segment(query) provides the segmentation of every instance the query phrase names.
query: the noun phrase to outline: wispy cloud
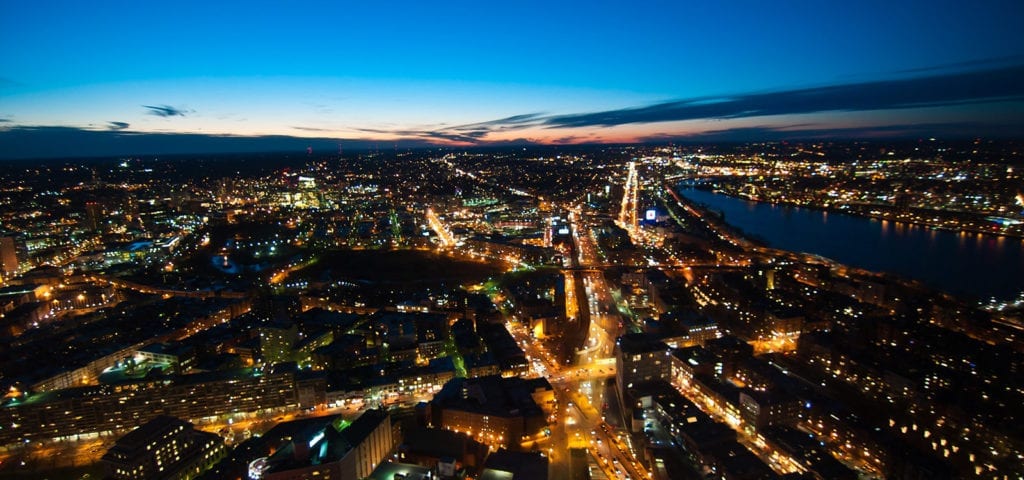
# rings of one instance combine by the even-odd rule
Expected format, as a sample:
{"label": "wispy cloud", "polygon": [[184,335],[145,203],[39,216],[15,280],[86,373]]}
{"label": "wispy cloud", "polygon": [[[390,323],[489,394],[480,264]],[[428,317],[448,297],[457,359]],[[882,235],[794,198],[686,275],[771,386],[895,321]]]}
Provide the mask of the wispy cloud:
{"label": "wispy cloud", "polygon": [[107,123],[110,130],[123,130],[129,128],[130,124],[126,122],[116,121],[111,121]]}
{"label": "wispy cloud", "polygon": [[434,127],[397,129],[393,130],[370,128],[355,128],[355,130],[367,133],[395,135],[443,143],[457,143],[470,144],[491,143],[486,139],[492,133],[513,131],[528,128],[539,124],[545,117],[540,113],[528,113],[487,121],[450,126],[441,125]]}
{"label": "wispy cloud", "polygon": [[1011,55],[977,59],[938,65],[898,70],[894,73],[908,73],[912,74],[923,73],[928,73],[940,71],[962,71],[966,69],[974,69],[989,68],[1020,64],[1024,61],[1024,55],[1017,54]]}
{"label": "wispy cloud", "polygon": [[529,113],[527,114],[520,114],[489,121],[479,122],[450,127],[453,129],[469,129],[473,130],[482,128],[493,127],[506,127],[512,125],[530,125],[536,123],[537,120],[544,118],[544,113]]}
{"label": "wispy cloud", "polygon": [[392,130],[368,128],[355,128],[356,131],[373,134],[378,134],[395,135],[415,139],[445,143],[452,143],[450,142],[475,144],[480,143],[487,133],[483,131],[471,131],[461,132],[450,128],[432,129],[400,129]]}
{"label": "wispy cloud", "polygon": [[297,130],[303,131],[318,132],[331,132],[332,130],[324,128],[313,127],[297,126],[291,126],[290,128]]}
{"label": "wispy cloud", "polygon": [[191,110],[180,109],[172,106],[166,105],[153,106],[147,105],[141,105],[148,110],[147,113],[151,115],[159,116],[161,117],[186,116],[186,113],[191,113]]}
{"label": "wispy cloud", "polygon": [[516,115],[494,120],[460,125],[446,128],[441,131],[446,132],[455,132],[459,135],[473,139],[480,140],[492,133],[514,131],[529,128],[538,124],[544,117],[542,113],[529,113],[525,114]]}

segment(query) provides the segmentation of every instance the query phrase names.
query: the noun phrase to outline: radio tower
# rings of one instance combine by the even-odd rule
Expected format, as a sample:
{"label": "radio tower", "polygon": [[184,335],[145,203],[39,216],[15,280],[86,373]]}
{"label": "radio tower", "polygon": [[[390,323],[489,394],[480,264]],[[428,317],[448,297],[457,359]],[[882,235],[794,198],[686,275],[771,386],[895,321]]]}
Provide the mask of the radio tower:
{"label": "radio tower", "polygon": [[631,236],[635,235],[638,224],[638,193],[639,189],[638,178],[636,170],[636,163],[631,161],[628,165],[628,174],[626,180],[619,217],[619,221],[623,228],[629,232]]}

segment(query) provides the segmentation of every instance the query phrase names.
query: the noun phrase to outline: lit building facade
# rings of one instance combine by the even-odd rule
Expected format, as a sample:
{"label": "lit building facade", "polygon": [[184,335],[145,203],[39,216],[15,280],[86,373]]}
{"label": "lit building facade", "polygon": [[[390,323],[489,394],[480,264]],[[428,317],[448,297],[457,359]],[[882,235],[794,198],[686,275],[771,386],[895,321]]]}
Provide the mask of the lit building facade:
{"label": "lit building facade", "polygon": [[195,430],[190,423],[168,416],[159,416],[119,439],[102,458],[108,478],[119,480],[185,480],[193,478],[211,467],[225,455],[226,451],[222,438],[214,434]]}
{"label": "lit building facade", "polygon": [[0,443],[4,444],[32,439],[73,437],[77,435],[123,431],[144,423],[161,414],[190,419],[258,411],[277,408],[293,408],[298,406],[296,379],[294,371],[264,372],[254,369],[202,373],[178,377],[173,380],[164,378],[111,385],[63,389],[58,391],[35,393],[9,399],[0,407],[0,424],[10,427],[0,429]]}
{"label": "lit building facade", "polygon": [[516,449],[541,433],[547,425],[547,417],[554,409],[554,390],[545,378],[525,379],[519,377],[505,378],[498,376],[490,376],[470,379],[457,378],[448,382],[429,404],[428,410],[429,421],[433,426],[468,434],[471,438],[488,445]]}
{"label": "lit building facade", "polygon": [[17,245],[13,236],[2,236],[0,239],[0,278],[10,278],[17,274],[19,270],[20,264]]}
{"label": "lit building facade", "polygon": [[640,333],[638,334],[629,334],[619,337],[616,344],[615,353],[617,386],[621,395],[635,384],[657,381],[669,381],[671,373],[671,360],[669,346],[652,335]]}

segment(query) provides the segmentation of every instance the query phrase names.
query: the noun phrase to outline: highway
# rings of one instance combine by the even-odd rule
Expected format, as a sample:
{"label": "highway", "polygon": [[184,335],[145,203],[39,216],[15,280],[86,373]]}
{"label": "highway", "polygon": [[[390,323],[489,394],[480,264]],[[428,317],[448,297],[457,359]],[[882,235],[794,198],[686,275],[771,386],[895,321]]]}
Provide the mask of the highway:
{"label": "highway", "polygon": [[426,219],[430,228],[434,231],[437,236],[442,247],[450,247],[455,245],[455,240],[451,233],[447,229],[443,223],[432,209],[428,208],[426,212]]}
{"label": "highway", "polygon": [[[583,348],[575,358],[575,364],[567,366],[552,364],[545,365],[547,376],[555,390],[559,405],[565,405],[556,421],[560,430],[564,429],[565,449],[566,455],[570,447],[587,448],[608,479],[632,479],[649,478],[649,474],[638,461],[629,434],[614,429],[605,423],[604,412],[608,402],[605,396],[607,378],[614,376],[614,340],[624,332],[623,318],[614,304],[608,283],[604,276],[592,230],[575,210],[570,209],[569,224],[577,257],[572,259],[571,271],[565,272],[567,278],[583,282],[585,296],[572,296],[571,300],[580,303],[572,311],[588,315],[588,336]],[[527,352],[539,348],[536,342],[523,342]],[[553,476],[560,472],[557,468],[552,470]]]}

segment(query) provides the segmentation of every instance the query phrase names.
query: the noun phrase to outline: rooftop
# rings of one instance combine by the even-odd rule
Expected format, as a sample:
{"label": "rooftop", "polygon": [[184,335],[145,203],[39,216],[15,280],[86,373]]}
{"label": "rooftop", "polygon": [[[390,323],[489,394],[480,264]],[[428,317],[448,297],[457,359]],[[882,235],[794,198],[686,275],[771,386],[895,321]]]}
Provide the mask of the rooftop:
{"label": "rooftop", "polygon": [[350,423],[344,420],[328,421],[318,424],[307,424],[295,432],[291,441],[268,459],[270,465],[268,472],[286,471],[311,465],[315,465],[339,461],[360,444],[383,422],[389,421],[390,416],[385,410],[375,409],[367,411],[354,421]]}
{"label": "rooftop", "polygon": [[537,389],[552,390],[550,383],[545,378],[525,379],[517,377],[505,378],[495,375],[469,379],[457,378],[446,383],[441,391],[437,393],[431,403],[446,409],[454,409],[504,417],[544,415],[541,409],[531,396]]}
{"label": "rooftop", "polygon": [[621,336],[618,340],[618,347],[623,354],[635,354],[662,351],[667,351],[669,347],[656,336],[645,333],[633,333]]}

